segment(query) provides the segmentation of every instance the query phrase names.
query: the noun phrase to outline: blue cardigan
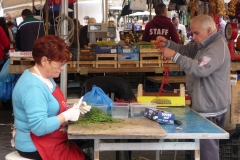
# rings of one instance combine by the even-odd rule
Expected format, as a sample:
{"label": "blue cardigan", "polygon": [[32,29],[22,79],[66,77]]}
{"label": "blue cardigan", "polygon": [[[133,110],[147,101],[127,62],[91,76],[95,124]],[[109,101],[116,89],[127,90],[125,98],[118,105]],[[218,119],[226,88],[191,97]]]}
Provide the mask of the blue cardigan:
{"label": "blue cardigan", "polygon": [[16,127],[15,148],[23,152],[33,152],[37,150],[30,137],[30,132],[34,133],[35,135],[40,136],[48,134],[54,131],[60,127],[60,122],[56,116],[58,115],[59,111],[59,104],[55,97],[52,94],[50,90],[37,76],[33,74],[26,69],[19,79],[16,84],[13,91],[12,97],[14,116],[14,123]]}

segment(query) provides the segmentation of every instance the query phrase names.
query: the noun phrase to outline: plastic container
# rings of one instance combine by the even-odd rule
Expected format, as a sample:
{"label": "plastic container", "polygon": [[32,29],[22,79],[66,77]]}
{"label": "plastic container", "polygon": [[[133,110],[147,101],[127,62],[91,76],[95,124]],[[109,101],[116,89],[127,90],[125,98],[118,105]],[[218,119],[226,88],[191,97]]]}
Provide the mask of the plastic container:
{"label": "plastic container", "polygon": [[130,103],[130,109],[131,117],[134,118],[142,118],[144,117],[145,109],[145,108],[149,108],[156,109],[157,105],[156,103]]}
{"label": "plastic container", "polygon": [[111,113],[113,118],[128,118],[129,112],[129,103],[117,103],[115,102],[110,104],[111,108]]}
{"label": "plastic container", "polygon": [[107,114],[107,110],[108,106],[107,104],[90,104],[92,108],[96,108],[100,109],[103,113]]}

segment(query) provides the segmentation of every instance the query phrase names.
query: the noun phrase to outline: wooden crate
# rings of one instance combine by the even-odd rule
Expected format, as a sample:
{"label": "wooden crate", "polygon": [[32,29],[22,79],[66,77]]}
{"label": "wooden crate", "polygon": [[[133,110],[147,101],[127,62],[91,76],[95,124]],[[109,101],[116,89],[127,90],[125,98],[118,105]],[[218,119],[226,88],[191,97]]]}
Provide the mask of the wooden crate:
{"label": "wooden crate", "polygon": [[140,67],[161,67],[161,55],[158,53],[140,53]]}
{"label": "wooden crate", "polygon": [[8,73],[15,74],[21,74],[27,69],[31,68],[33,66],[31,65],[9,65],[8,68]]}
{"label": "wooden crate", "polygon": [[96,68],[117,68],[117,54],[96,54]]}
{"label": "wooden crate", "polygon": [[33,57],[10,57],[10,64],[13,65],[34,65],[35,63]]}
{"label": "wooden crate", "polygon": [[[94,61],[79,61],[79,67],[88,67],[92,68],[90,67],[95,68],[96,64],[96,62]],[[78,61],[72,61],[72,67],[78,67]]]}
{"label": "wooden crate", "polygon": [[133,60],[135,61],[119,61],[117,62],[118,66],[118,68],[139,68],[139,61],[137,60]]}
{"label": "wooden crate", "polygon": [[230,122],[232,124],[240,124],[240,104],[239,106],[240,102],[240,85],[232,85],[231,88],[232,101],[231,102],[231,114],[230,119],[231,117]]}

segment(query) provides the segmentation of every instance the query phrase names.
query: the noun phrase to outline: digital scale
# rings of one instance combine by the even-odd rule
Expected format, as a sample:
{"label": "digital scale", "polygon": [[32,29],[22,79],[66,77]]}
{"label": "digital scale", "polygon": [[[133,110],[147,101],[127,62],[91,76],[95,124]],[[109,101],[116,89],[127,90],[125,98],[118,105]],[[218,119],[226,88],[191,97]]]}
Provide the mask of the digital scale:
{"label": "digital scale", "polygon": [[233,22],[228,22],[225,27],[225,34],[226,38],[228,41],[228,45],[230,53],[231,59],[232,60],[240,60],[240,55],[237,55],[235,51],[235,47],[234,40],[237,38],[238,34],[238,24]]}
{"label": "digital scale", "polygon": [[108,27],[108,24],[106,23],[90,23],[92,24],[88,24],[88,37],[90,41],[90,43],[94,43],[96,42],[96,38],[110,38],[113,42],[116,37],[116,27]]}

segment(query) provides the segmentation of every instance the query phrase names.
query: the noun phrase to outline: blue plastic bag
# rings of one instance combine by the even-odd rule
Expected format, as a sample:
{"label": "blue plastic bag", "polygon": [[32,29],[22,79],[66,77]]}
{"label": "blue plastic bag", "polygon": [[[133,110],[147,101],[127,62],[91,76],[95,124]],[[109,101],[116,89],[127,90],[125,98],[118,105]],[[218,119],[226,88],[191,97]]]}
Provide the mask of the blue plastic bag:
{"label": "blue plastic bag", "polygon": [[17,82],[0,82],[0,100],[6,102],[6,101],[11,99],[12,97],[12,92],[14,87],[16,83]]}
{"label": "blue plastic bag", "polygon": [[9,74],[8,71],[8,67],[10,63],[10,59],[8,59],[5,63],[0,72],[0,82],[16,82],[20,76],[19,74]]}
{"label": "blue plastic bag", "polygon": [[92,89],[91,91],[86,93],[84,96],[83,101],[84,101],[90,104],[106,104],[108,105],[108,109],[110,109],[110,104],[113,102],[112,99],[109,98],[102,89],[94,85],[93,84]]}

